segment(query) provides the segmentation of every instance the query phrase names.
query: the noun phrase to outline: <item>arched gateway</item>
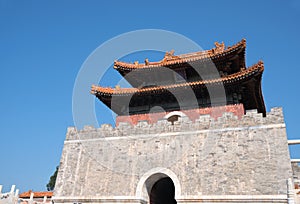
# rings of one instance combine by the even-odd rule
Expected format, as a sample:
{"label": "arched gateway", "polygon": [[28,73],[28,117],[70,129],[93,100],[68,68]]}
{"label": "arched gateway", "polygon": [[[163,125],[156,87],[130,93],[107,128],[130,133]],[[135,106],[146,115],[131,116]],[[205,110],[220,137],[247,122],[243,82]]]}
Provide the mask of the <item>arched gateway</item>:
{"label": "arched gateway", "polygon": [[167,204],[169,203],[171,204],[176,203],[176,199],[180,196],[181,192],[181,188],[180,183],[175,173],[170,170],[166,168],[163,168],[159,167],[150,170],[141,177],[137,186],[136,193],[136,197],[141,198],[147,201],[152,204],[156,204],[163,203]]}

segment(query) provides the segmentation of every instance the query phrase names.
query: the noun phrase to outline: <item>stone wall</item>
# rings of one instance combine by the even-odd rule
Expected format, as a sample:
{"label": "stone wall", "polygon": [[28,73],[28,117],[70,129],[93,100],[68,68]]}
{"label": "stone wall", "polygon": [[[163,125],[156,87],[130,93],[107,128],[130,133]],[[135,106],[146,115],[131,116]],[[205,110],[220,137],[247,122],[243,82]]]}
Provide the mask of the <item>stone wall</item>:
{"label": "stone wall", "polygon": [[[80,130],[70,127],[67,132],[54,193],[54,201],[63,203],[64,198],[73,202],[81,197],[90,198],[120,199],[125,196],[128,203],[147,203],[147,192],[155,180],[150,182],[149,178],[157,179],[163,176],[169,176],[174,182],[177,200],[184,202],[189,199],[198,199],[204,196],[215,196],[219,197],[241,196],[245,195],[247,199],[258,196],[258,200],[266,196],[272,200],[278,196],[282,199],[286,198],[287,189],[286,184],[286,179],[291,178],[292,174],[284,120],[281,108],[274,108],[264,117],[255,111],[249,111],[240,119],[232,113],[226,112],[216,120],[209,115],[203,115],[193,122],[188,117],[182,117],[172,125],[167,120],[160,120],[156,123],[152,124],[143,121],[134,126],[126,123],[121,123],[115,128],[106,124],[97,129],[88,126]],[[141,199],[141,201],[129,201],[130,198]]]}

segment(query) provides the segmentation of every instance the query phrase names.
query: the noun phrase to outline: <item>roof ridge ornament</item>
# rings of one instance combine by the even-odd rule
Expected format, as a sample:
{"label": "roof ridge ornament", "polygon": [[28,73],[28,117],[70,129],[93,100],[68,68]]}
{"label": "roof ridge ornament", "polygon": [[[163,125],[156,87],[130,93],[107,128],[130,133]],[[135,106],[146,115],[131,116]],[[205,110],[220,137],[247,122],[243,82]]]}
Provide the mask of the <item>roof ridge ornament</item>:
{"label": "roof ridge ornament", "polygon": [[224,52],[225,48],[225,43],[222,41],[221,43],[217,42],[213,43],[215,44],[215,48],[212,49],[213,53],[216,53],[214,54]]}
{"label": "roof ridge ornament", "polygon": [[163,61],[164,60],[172,59],[175,55],[174,56],[175,51],[173,48],[169,53],[168,50],[165,54]]}
{"label": "roof ridge ornament", "polygon": [[145,65],[149,65],[149,59],[147,57],[145,60]]}

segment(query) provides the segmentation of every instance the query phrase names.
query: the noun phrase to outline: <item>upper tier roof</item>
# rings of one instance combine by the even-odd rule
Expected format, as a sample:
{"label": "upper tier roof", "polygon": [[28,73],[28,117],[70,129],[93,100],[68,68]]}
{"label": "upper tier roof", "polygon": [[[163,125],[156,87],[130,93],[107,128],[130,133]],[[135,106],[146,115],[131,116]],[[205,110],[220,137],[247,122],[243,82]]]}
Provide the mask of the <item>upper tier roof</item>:
{"label": "upper tier roof", "polygon": [[124,70],[129,71],[134,69],[145,68],[150,68],[170,66],[177,64],[185,63],[202,60],[216,60],[220,58],[227,58],[227,56],[235,54],[245,50],[246,46],[246,41],[247,40],[243,39],[241,41],[236,44],[232,46],[225,47],[225,46],[224,42],[221,43],[215,42],[215,47],[210,50],[208,50],[178,55],[174,55],[174,50],[167,52],[162,60],[157,62],[149,62],[147,58],[144,63],[138,63],[137,61],[134,63],[129,63],[125,62],[117,61],[114,62],[114,68],[118,70],[119,71]]}

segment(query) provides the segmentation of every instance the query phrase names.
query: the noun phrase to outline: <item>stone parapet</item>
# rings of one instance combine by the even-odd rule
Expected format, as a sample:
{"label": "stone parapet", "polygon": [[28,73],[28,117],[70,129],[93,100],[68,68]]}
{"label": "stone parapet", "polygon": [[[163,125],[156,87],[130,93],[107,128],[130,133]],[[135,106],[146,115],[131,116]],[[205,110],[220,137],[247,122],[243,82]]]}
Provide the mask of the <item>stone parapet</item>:
{"label": "stone parapet", "polygon": [[163,118],[152,124],[145,120],[140,121],[135,125],[125,122],[120,122],[117,127],[113,127],[112,125],[108,124],[102,124],[100,128],[95,128],[91,126],[86,126],[82,129],[78,130],[74,127],[68,127],[67,133],[66,140],[80,140],[101,138],[112,137],[118,137],[131,135],[132,136],[134,135],[157,134],[175,132],[197,131],[202,130],[215,130],[215,129],[251,127],[253,128],[258,126],[267,125],[282,124],[284,127],[284,120],[282,110],[282,108],[272,108],[270,112],[268,112],[265,118],[261,113],[257,113],[257,110],[246,111],[246,114],[240,117],[236,115],[232,112],[224,112],[221,116],[216,118],[210,115],[201,115],[194,121],[190,120],[190,118],[186,116],[184,117],[179,117],[177,122],[176,120],[172,126],[172,123]]}

